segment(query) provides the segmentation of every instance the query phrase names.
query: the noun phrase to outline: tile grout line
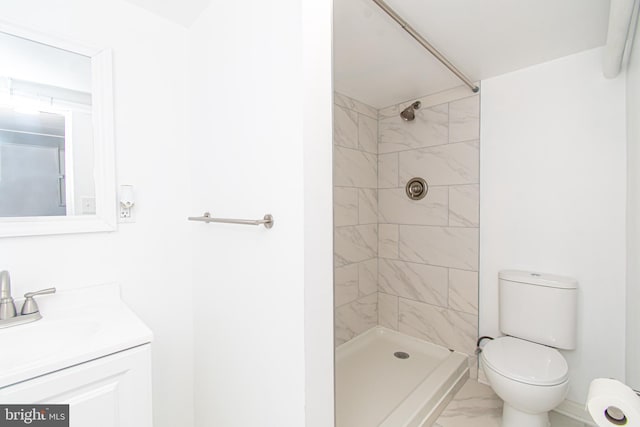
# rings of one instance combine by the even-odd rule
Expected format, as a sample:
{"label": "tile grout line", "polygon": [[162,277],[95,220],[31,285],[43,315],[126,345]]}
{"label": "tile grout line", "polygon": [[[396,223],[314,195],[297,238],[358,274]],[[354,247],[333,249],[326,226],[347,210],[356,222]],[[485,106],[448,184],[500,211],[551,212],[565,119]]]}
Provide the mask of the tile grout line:
{"label": "tile grout line", "polygon": [[[431,145],[415,147],[408,148],[400,150],[393,150],[385,152],[380,152],[380,148],[378,146],[378,155],[385,155],[397,153],[405,153],[410,151],[423,150],[427,150],[433,148],[450,146],[454,145],[463,144],[469,145],[471,143],[478,143],[480,142],[479,138],[473,138],[464,140]],[[395,144],[390,142],[379,142],[379,145],[388,144]],[[334,144],[342,148],[353,149],[336,144]]]}

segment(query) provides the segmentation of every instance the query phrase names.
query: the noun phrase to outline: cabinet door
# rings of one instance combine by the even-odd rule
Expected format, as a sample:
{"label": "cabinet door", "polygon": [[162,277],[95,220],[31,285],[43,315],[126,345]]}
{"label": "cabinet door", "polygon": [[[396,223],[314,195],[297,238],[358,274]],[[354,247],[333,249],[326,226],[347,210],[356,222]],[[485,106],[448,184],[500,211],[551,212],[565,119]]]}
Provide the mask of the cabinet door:
{"label": "cabinet door", "polygon": [[0,402],[7,404],[70,404],[70,427],[152,427],[150,343],[52,373],[10,386],[0,390]]}

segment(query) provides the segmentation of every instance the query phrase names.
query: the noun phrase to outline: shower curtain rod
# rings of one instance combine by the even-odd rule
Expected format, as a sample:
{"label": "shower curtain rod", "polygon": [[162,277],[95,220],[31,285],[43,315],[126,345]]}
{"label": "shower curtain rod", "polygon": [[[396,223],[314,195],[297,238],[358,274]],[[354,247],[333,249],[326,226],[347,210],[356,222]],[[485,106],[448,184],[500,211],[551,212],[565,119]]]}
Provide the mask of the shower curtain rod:
{"label": "shower curtain rod", "polygon": [[452,63],[424,38],[390,7],[382,0],[373,0],[377,5],[393,19],[409,34],[438,60],[452,72],[470,88],[474,93],[479,91],[479,87],[475,85],[467,76],[455,67]]}

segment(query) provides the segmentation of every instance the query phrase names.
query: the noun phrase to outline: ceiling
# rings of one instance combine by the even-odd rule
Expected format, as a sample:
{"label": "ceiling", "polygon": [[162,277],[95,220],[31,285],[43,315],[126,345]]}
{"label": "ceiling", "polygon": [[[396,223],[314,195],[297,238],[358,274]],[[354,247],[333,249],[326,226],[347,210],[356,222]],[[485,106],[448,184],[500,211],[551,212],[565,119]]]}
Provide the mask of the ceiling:
{"label": "ceiling", "polygon": [[147,10],[186,27],[190,26],[205,9],[210,4],[211,0],[125,0],[131,3],[135,4]]}
{"label": "ceiling", "polygon": [[[392,8],[472,80],[477,81],[603,45],[606,41],[609,7],[609,0],[386,0]],[[334,82],[336,90],[375,107],[381,108],[463,84],[404,31],[371,0],[334,0]]]}
{"label": "ceiling", "polygon": [[[609,9],[609,0],[386,0],[402,17],[472,80],[477,81],[603,45],[606,39]],[[371,0],[334,0],[334,84],[336,90],[377,108],[384,107],[461,85],[460,81],[405,32]],[[190,26],[212,0],[126,0],[186,27]]]}

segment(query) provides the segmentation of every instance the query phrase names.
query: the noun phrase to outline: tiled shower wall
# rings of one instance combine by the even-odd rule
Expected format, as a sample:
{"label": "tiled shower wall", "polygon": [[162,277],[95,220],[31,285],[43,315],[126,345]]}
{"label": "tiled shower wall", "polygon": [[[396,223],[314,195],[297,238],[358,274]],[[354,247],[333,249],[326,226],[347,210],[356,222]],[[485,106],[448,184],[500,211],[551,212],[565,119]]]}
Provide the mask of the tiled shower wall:
{"label": "tiled shower wall", "polygon": [[334,244],[335,336],[336,346],[376,325],[378,321],[377,300],[378,213],[377,208],[377,137],[378,133],[377,110],[364,104],[335,93],[334,102]]}
{"label": "tiled shower wall", "polygon": [[[478,324],[479,179],[479,95],[469,96],[469,92],[456,90],[447,95],[441,94],[420,99],[423,105],[416,113],[416,120],[404,122],[398,115],[409,103],[379,110],[378,182],[379,262],[379,324],[470,355],[474,355]],[[410,200],[405,193],[405,185],[412,177],[422,177],[428,182],[429,190],[425,198],[418,201]]]}
{"label": "tiled shower wall", "polygon": [[[478,318],[479,134],[479,97],[464,89],[421,98],[422,105],[412,122],[404,122],[398,115],[409,103],[392,106],[378,111],[339,94],[335,95],[335,168],[335,245],[336,345],[378,324],[472,355],[475,348]],[[410,201],[405,194],[404,186],[412,177],[422,177],[430,184],[427,196],[419,201]],[[377,126],[377,144],[371,144],[371,132]],[[376,269],[378,278],[372,282],[371,275]]]}

